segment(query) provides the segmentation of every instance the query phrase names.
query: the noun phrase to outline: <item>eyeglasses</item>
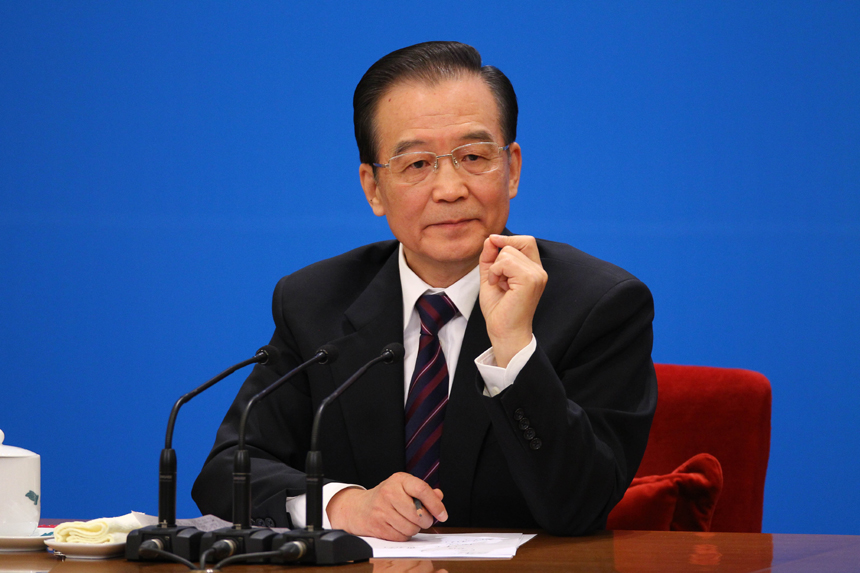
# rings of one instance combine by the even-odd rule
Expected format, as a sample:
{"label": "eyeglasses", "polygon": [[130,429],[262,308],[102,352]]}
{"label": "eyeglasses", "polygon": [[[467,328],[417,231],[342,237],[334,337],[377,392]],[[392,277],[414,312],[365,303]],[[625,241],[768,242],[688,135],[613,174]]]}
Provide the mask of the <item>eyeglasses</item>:
{"label": "eyeglasses", "polygon": [[508,150],[509,146],[499,147],[495,142],[479,142],[460,146],[452,150],[449,154],[439,155],[429,151],[415,152],[409,152],[391,157],[387,164],[372,163],[376,167],[387,168],[397,181],[407,184],[416,184],[421,182],[438,170],[440,158],[450,157],[455,168],[463,167],[466,172],[475,175],[485,174],[497,170],[502,163],[501,152]]}

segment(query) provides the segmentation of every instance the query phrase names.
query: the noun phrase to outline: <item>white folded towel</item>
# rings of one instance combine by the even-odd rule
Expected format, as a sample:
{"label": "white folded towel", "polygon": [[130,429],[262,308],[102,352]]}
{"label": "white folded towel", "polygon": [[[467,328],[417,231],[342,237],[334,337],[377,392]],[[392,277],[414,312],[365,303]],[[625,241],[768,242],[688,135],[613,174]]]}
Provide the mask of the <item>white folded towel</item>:
{"label": "white folded towel", "polygon": [[143,526],[133,512],[119,517],[94,519],[86,522],[79,521],[60,523],[54,530],[54,537],[56,541],[70,543],[102,543],[125,542],[128,532]]}

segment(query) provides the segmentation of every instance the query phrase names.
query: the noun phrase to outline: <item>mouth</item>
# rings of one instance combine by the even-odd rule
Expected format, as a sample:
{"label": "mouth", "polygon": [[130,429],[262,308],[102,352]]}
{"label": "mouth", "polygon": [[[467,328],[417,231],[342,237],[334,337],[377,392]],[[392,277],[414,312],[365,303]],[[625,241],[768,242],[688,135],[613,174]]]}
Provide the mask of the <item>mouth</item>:
{"label": "mouth", "polygon": [[454,229],[459,227],[464,226],[471,222],[477,220],[473,218],[458,218],[456,219],[451,219],[430,224],[428,227],[434,227],[446,229]]}

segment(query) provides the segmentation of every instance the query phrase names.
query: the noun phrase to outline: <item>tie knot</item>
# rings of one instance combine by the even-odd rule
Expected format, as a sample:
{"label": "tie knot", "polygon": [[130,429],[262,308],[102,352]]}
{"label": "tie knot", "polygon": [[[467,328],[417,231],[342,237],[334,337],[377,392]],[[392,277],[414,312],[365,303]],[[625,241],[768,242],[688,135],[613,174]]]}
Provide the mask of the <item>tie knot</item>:
{"label": "tie knot", "polygon": [[422,334],[428,334],[435,336],[442,327],[458,313],[457,308],[448,296],[442,292],[438,294],[426,294],[421,296],[417,301],[416,306],[422,325]]}

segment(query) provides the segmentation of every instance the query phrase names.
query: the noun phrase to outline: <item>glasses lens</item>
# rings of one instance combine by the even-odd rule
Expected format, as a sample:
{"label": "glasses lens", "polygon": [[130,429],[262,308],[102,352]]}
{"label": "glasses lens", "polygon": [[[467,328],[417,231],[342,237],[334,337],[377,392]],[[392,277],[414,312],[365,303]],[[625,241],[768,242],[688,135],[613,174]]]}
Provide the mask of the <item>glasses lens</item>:
{"label": "glasses lens", "polygon": [[500,155],[498,146],[494,143],[486,142],[469,144],[457,148],[452,152],[456,160],[462,168],[473,174],[478,174],[490,172],[495,170],[499,167],[500,161]]}
{"label": "glasses lens", "polygon": [[412,152],[399,155],[391,158],[389,163],[390,171],[400,179],[406,182],[412,183],[420,181],[427,177],[427,175],[433,171],[436,158],[435,154],[428,152]]}

